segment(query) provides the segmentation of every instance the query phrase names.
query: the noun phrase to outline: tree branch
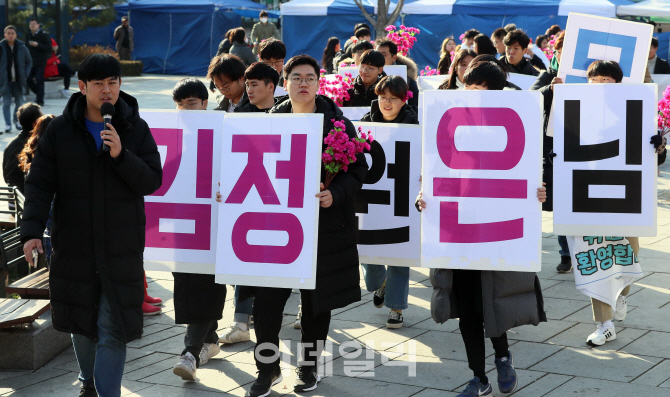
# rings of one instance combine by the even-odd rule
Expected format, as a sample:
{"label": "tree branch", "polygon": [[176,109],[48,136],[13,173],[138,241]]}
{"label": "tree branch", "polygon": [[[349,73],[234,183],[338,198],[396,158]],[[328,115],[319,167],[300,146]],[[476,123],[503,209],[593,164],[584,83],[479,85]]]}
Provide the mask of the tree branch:
{"label": "tree branch", "polygon": [[[374,26],[376,26],[377,22],[378,21],[375,21],[365,9],[362,3],[362,0],[354,0],[355,3],[359,8],[367,20]],[[403,1],[405,0],[400,0]]]}
{"label": "tree branch", "polygon": [[393,25],[401,12],[404,4],[404,0],[399,0],[397,4],[395,9],[387,21],[388,25]]}

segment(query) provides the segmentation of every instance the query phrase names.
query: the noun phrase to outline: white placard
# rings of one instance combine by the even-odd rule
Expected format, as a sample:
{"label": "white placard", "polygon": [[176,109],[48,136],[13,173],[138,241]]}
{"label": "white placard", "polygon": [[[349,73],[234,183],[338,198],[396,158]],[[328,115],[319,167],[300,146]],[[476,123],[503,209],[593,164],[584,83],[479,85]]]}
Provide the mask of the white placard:
{"label": "white placard", "polygon": [[510,73],[508,81],[516,85],[523,90],[529,90],[536,81],[538,76],[534,76],[514,73]]}
{"label": "white placard", "polygon": [[586,72],[592,62],[598,60],[609,60],[618,62],[624,72],[623,83],[643,83],[646,70],[648,55],[654,27],[650,24],[634,22],[575,13],[569,13],[558,76],[566,83],[587,83]]}
{"label": "white placard", "polygon": [[274,97],[284,96],[288,95],[288,93],[283,87],[279,86],[275,88]]}
{"label": "white placard", "polygon": [[[383,71],[388,75],[396,75],[402,77],[407,83],[407,66],[403,65],[385,65]],[[351,73],[353,80],[359,75],[359,66],[350,66],[346,67],[342,67],[338,68],[338,74],[344,77],[346,73]]]}
{"label": "white placard", "polygon": [[426,90],[437,90],[440,85],[447,79],[449,78],[449,75],[435,75],[431,76],[418,76],[418,85],[420,92]]}
{"label": "white placard", "polygon": [[[656,84],[564,84],[554,86],[554,151],[557,155],[554,159],[554,234],[580,236],[586,235],[655,236],[657,203],[656,186],[657,158],[649,137],[656,134]],[[611,198],[601,198],[602,194],[589,188],[593,185],[609,186],[599,192],[612,194]],[[625,199],[617,198],[620,194],[613,190],[616,185],[625,186]]]}
{"label": "white placard", "polygon": [[144,255],[144,270],[173,271],[191,273],[214,274],[215,266],[218,208],[214,199],[219,179],[221,156],[220,148],[223,140],[223,120],[226,112],[193,110],[142,110],[139,115],[148,123],[158,147],[163,165],[162,187],[153,194],[145,197],[146,229],[146,239]]}
{"label": "white placard", "polygon": [[[428,207],[422,211],[422,267],[535,272],[541,270],[541,207],[537,197],[537,190],[541,184],[541,94],[536,91],[464,91],[441,90],[423,92],[424,131],[422,167],[423,195]],[[489,140],[483,138],[489,134],[502,133],[498,126],[504,126],[507,144],[504,151],[497,151],[501,139]],[[479,151],[461,151],[456,147],[476,147]],[[471,126],[459,130],[458,126]]]}
{"label": "white placard", "polygon": [[371,111],[368,105],[367,107],[340,107],[345,117],[351,121],[358,121],[366,114]]}
{"label": "white placard", "polygon": [[222,198],[217,245],[216,266],[216,283],[227,284],[309,289],[315,288],[319,203],[315,196],[319,191],[323,120],[323,114],[261,114],[244,113],[227,115],[224,121],[226,135],[222,146],[221,189]]}
{"label": "white placard", "polygon": [[416,125],[359,122],[353,124],[364,132],[370,131],[374,139],[370,153],[366,155],[370,167],[362,188],[355,201],[359,229],[358,250],[361,263],[402,266],[420,266],[420,214],[414,206],[416,196],[420,190],[421,144],[421,127]]}

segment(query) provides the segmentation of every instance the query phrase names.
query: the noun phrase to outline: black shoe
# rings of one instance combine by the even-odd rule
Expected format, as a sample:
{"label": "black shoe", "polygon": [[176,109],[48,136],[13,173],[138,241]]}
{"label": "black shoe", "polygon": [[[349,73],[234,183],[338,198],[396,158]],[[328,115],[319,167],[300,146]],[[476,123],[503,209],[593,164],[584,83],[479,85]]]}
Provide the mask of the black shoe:
{"label": "black shoe", "polygon": [[93,384],[82,384],[80,392],[79,397],[98,397],[97,391],[96,390]]}
{"label": "black shoe", "polygon": [[572,271],[572,266],[571,257],[569,256],[561,256],[561,262],[556,268],[558,273],[568,273]]}
{"label": "black shoe", "polygon": [[262,370],[258,372],[258,376],[257,380],[253,383],[249,391],[249,397],[264,397],[270,394],[272,386],[273,386],[281,382],[283,379],[279,366],[278,366],[270,370]]}
{"label": "black shoe", "polygon": [[381,287],[377,290],[374,293],[373,299],[373,303],[376,308],[380,308],[383,307],[384,302],[385,298],[385,292],[386,280],[385,280]]}
{"label": "black shoe", "polygon": [[393,311],[390,311],[388,319],[386,324],[387,328],[391,329],[395,329],[402,328],[403,324],[404,323],[402,314],[398,312],[391,310]]}
{"label": "black shoe", "polygon": [[294,392],[305,392],[315,390],[319,381],[321,380],[320,376],[318,375],[316,367],[308,366],[301,366],[296,369],[297,376],[294,385]]}

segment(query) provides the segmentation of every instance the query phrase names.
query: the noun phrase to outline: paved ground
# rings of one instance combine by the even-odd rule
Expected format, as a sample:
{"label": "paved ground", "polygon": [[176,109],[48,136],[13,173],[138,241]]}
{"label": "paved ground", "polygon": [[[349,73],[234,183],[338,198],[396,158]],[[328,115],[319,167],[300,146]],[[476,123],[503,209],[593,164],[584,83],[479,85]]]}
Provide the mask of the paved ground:
{"label": "paved ground", "polygon": [[[515,396],[665,396],[670,396],[670,242],[670,165],[662,166],[659,180],[658,237],[641,239],[641,261],[645,276],[635,284],[629,297],[629,314],[623,323],[616,323],[618,339],[599,348],[589,348],[584,341],[594,329],[588,298],[575,290],[573,274],[559,275],[554,270],[559,259],[557,239],[552,232],[551,214],[545,214],[543,221],[543,268],[540,274],[549,321],[537,327],[527,326],[511,330],[508,334],[521,383]],[[423,397],[454,396],[472,376],[468,369],[464,349],[455,319],[438,326],[430,317],[430,288],[427,269],[412,269],[409,308],[404,313],[406,327],[399,330],[387,330],[384,325],[388,313],[386,309],[375,309],[371,302],[372,296],[362,287],[363,301],[334,312],[329,339],[334,346],[324,357],[330,373],[310,396],[356,396]],[[147,397],[190,396],[197,397],[214,396],[221,392],[242,396],[256,377],[251,342],[224,347],[222,353],[198,371],[198,383],[185,383],[170,372],[182,348],[184,327],[174,325],[173,284],[170,273],[149,272],[149,293],[164,299],[164,314],[146,319],[144,337],[129,344],[122,395]],[[71,348],[35,372],[0,372],[0,396],[78,396],[77,364]],[[171,89],[178,78],[151,77],[125,79],[123,87],[138,98],[144,108],[172,108]],[[285,342],[286,358],[295,366],[296,343],[301,334],[291,326],[298,304],[298,294],[293,294],[285,310],[285,325],[280,336]],[[284,381],[273,388],[272,395],[291,394],[294,373],[289,366],[284,373]],[[351,340],[375,345],[358,355],[343,343]],[[60,114],[66,100],[50,101],[45,111]],[[232,289],[224,313],[224,321],[232,319]],[[495,380],[492,348],[488,345],[489,367]],[[415,352],[416,376],[410,376],[412,358],[409,353]],[[5,146],[10,137],[1,135],[0,145]]]}

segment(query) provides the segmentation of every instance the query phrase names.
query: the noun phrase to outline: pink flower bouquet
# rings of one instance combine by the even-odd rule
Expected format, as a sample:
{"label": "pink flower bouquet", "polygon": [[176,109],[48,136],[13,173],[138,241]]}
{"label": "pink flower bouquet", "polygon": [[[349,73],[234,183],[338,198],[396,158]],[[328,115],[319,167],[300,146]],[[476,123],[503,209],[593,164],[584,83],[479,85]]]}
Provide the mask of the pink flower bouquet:
{"label": "pink flower bouquet", "polygon": [[401,24],[398,31],[396,31],[396,26],[390,25],[385,28],[387,32],[387,38],[391,40],[396,44],[398,48],[398,53],[401,55],[406,56],[410,49],[411,50],[417,39],[414,34],[420,34],[420,30],[412,27],[407,27]]}
{"label": "pink flower bouquet", "polygon": [[373,142],[373,136],[369,133],[363,133],[360,126],[358,130],[360,136],[349,138],[346,132],[346,124],[342,121],[332,119],[334,126],[324,140],[327,147],[322,156],[322,160],[327,173],[324,185],[326,190],[338,172],[342,171],[347,172],[349,164],[355,162],[357,154],[363,153],[365,151],[370,149],[370,143]]}
{"label": "pink flower bouquet", "polygon": [[659,133],[663,136],[667,135],[670,131],[670,86],[668,86],[664,92],[663,97],[658,104],[658,127]]}
{"label": "pink flower bouquet", "polygon": [[320,74],[318,95],[324,95],[330,98],[337,103],[338,106],[342,106],[344,101],[351,99],[347,91],[347,90],[353,87],[353,79],[351,73],[346,73],[344,77],[340,75],[335,75],[333,80],[326,79],[325,74],[325,70],[321,69],[321,74]]}

